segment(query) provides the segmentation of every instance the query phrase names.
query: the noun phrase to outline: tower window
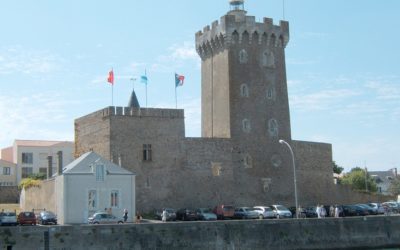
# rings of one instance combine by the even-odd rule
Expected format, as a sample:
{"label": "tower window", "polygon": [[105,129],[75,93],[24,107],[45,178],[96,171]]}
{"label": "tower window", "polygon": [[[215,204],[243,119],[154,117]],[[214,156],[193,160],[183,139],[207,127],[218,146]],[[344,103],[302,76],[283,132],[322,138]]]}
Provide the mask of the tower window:
{"label": "tower window", "polygon": [[249,97],[249,90],[247,84],[242,84],[240,87],[240,91],[241,97]]}
{"label": "tower window", "polygon": [[245,154],[244,160],[244,164],[245,168],[252,168],[252,159],[250,155],[248,153],[246,156]]}
{"label": "tower window", "polygon": [[248,55],[246,51],[247,50],[242,49],[239,53],[239,60],[240,64],[244,64],[248,62]]}
{"label": "tower window", "polygon": [[271,137],[278,137],[278,122],[274,119],[270,119],[268,122],[268,132]]}
{"label": "tower window", "polygon": [[152,151],[151,144],[143,144],[143,161],[152,161]]}
{"label": "tower window", "polygon": [[212,162],[211,165],[212,165],[211,168],[213,176],[215,176],[216,177],[221,175],[221,172],[222,168],[221,163],[217,162]]}
{"label": "tower window", "polygon": [[242,124],[242,128],[244,132],[249,133],[251,129],[250,121],[247,119],[243,119]]}
{"label": "tower window", "polygon": [[272,68],[276,67],[275,66],[275,60],[273,52],[269,50],[265,51],[264,51],[262,55],[262,66]]}
{"label": "tower window", "polygon": [[267,92],[266,96],[268,100],[275,100],[276,95],[275,88],[276,87],[271,86],[267,88]]}

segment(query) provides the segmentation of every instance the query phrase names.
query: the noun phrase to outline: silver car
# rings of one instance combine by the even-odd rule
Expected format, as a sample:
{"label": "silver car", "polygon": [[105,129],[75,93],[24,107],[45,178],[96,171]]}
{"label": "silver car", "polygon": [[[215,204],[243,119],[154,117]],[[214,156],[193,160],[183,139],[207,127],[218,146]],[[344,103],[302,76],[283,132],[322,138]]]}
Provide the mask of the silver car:
{"label": "silver car", "polygon": [[276,218],[280,219],[281,218],[290,218],[292,217],[292,213],[289,210],[289,209],[282,205],[271,205],[270,207],[276,214]]}
{"label": "silver car", "polygon": [[92,214],[94,215],[88,218],[88,223],[91,224],[121,224],[123,223],[123,219],[122,218],[118,218],[115,216],[111,214],[109,214],[105,212],[98,212],[94,214]]}
{"label": "silver car", "polygon": [[255,206],[254,209],[254,211],[258,213],[260,219],[271,218],[276,218],[276,214],[272,209],[272,208],[265,206]]}
{"label": "silver car", "polygon": [[7,225],[14,225],[14,226],[18,224],[17,221],[16,213],[14,212],[3,212],[1,213],[0,214],[0,225],[4,226]]}

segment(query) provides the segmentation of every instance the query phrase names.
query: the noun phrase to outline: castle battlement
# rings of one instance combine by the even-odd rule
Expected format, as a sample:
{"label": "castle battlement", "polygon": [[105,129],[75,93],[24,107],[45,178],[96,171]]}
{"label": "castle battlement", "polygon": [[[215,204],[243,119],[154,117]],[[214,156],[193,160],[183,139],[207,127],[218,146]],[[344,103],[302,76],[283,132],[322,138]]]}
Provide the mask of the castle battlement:
{"label": "castle battlement", "polygon": [[196,42],[196,49],[201,58],[204,59],[223,50],[228,48],[234,44],[256,44],[260,45],[264,44],[270,47],[286,47],[289,40],[289,23],[286,21],[280,21],[280,25],[274,25],[272,18],[264,18],[262,23],[256,21],[254,16],[246,16],[244,11],[230,11],[226,16],[221,17],[220,21],[215,21],[210,25],[205,26],[202,31],[198,31],[195,36]]}
{"label": "castle battlement", "polygon": [[126,107],[110,106],[103,109],[99,110],[78,119],[84,119],[88,117],[105,117],[115,116],[138,117],[144,117],[159,118],[180,119],[184,119],[184,109],[172,109],[150,108],[138,108]]}

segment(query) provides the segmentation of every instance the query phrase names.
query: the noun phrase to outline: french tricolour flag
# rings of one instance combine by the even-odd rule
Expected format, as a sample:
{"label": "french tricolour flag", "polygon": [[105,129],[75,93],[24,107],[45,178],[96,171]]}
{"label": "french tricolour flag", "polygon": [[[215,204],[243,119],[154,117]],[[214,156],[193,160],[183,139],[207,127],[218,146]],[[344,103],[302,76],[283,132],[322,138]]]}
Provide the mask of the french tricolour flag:
{"label": "french tricolour flag", "polygon": [[175,72],[175,83],[176,87],[182,86],[184,83],[184,78],[186,78],[182,75],[176,74]]}

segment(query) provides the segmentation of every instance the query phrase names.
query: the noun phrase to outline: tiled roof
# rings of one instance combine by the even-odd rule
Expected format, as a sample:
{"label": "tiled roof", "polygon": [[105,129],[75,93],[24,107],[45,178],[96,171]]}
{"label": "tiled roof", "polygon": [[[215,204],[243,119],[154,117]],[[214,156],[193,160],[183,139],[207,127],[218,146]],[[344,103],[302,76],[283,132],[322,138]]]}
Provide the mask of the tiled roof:
{"label": "tiled roof", "polygon": [[91,151],[82,155],[78,158],[66,166],[63,170],[63,174],[84,174],[93,173],[92,166],[100,164],[104,166],[108,174],[123,175],[133,175],[135,174],[105,159],[96,153]]}
{"label": "tiled roof", "polygon": [[73,142],[71,141],[55,141],[37,140],[15,140],[15,144],[18,146],[28,146],[43,147],[56,146],[57,144],[61,144],[65,143],[69,144],[73,144]]}

